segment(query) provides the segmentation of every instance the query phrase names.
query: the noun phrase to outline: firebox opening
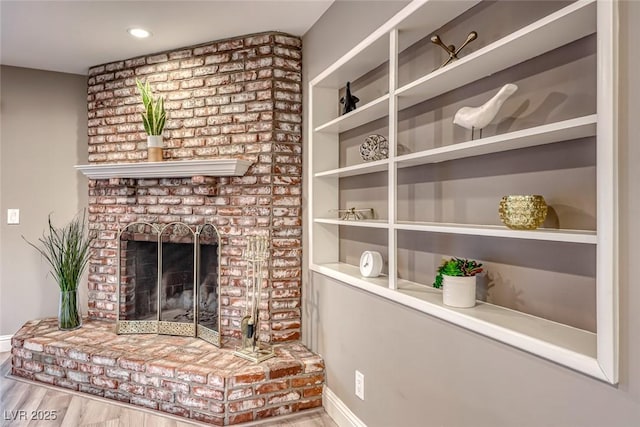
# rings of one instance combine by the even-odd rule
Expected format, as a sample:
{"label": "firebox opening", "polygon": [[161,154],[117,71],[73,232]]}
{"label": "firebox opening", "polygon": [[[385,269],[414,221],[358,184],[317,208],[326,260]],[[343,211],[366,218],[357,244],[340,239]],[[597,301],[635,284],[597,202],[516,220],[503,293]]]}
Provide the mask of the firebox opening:
{"label": "firebox opening", "polygon": [[[219,274],[219,236],[212,225],[200,226],[195,232],[182,224],[172,224],[160,229],[148,224],[131,224],[120,234],[120,305],[119,320],[126,324],[142,322],[145,332],[189,334],[197,335],[205,334],[209,340],[217,341],[219,318],[218,278]],[[182,325],[177,329],[167,326],[168,323],[194,325],[186,329]],[[165,326],[157,330],[148,326],[159,321]],[[123,332],[141,332],[139,328],[134,327],[122,329]],[[155,228],[157,235],[149,231]],[[207,330],[213,331],[211,337]]]}
{"label": "firebox opening", "polygon": [[130,241],[127,244],[126,257],[126,276],[128,277],[130,289],[124,294],[128,297],[125,301],[131,300],[131,304],[127,303],[125,312],[120,314],[123,320],[155,320],[157,317],[157,280],[158,268],[157,259],[158,251],[156,242],[148,242]]}
{"label": "firebox opening", "polygon": [[172,322],[193,322],[194,284],[194,244],[163,243],[162,254],[162,279],[160,284],[161,290],[161,313],[160,320]]}

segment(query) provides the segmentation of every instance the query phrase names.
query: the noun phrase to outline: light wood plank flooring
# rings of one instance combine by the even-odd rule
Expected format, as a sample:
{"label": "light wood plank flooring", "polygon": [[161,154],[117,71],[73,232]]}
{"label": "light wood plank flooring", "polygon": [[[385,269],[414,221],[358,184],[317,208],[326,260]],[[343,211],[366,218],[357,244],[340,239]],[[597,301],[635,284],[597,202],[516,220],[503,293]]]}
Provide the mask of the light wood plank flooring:
{"label": "light wood plank flooring", "polygon": [[[176,427],[210,426],[206,424],[188,421],[184,419],[113,402],[106,399],[90,397],[79,393],[63,391],[57,388],[21,381],[5,377],[10,371],[10,352],[0,353],[0,419],[2,426],[21,427],[31,426],[52,427]],[[307,411],[302,415],[293,415],[279,418],[275,420],[243,424],[243,426],[281,427],[338,427],[323,409]],[[56,411],[56,420],[43,421],[21,420],[13,420],[17,411],[26,411],[27,416],[33,411]]]}

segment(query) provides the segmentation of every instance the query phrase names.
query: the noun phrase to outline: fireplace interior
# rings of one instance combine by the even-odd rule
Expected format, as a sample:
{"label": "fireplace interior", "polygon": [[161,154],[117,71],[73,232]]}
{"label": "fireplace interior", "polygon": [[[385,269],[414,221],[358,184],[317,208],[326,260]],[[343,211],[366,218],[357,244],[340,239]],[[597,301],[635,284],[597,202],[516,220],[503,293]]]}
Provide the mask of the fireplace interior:
{"label": "fireplace interior", "polygon": [[179,335],[196,335],[196,324],[218,332],[219,309],[218,305],[219,239],[214,227],[210,224],[193,229],[182,223],[169,224],[161,228],[150,224],[135,223],[125,226],[120,236],[120,311],[119,320],[126,322],[142,322],[147,325],[151,322],[158,321],[163,323],[192,324],[193,328],[169,328],[167,334],[174,330]]}
{"label": "fireplace interior", "polygon": [[121,313],[121,317],[126,320],[152,320],[157,318],[157,262],[158,246],[156,242],[140,242],[132,241],[127,244],[125,260],[126,277],[131,277],[129,283],[131,291],[123,293],[130,296],[132,300],[132,304],[126,307],[132,307],[132,309],[127,309]]}
{"label": "fireplace interior", "polygon": [[[194,275],[194,257],[192,244],[163,243],[162,281],[161,321],[193,321]],[[158,279],[158,247],[156,242],[128,241],[124,263],[131,290],[128,292],[133,301],[132,309],[121,313],[122,320],[153,320],[157,318]],[[198,311],[199,323],[214,329],[217,318],[217,245],[200,245],[200,261]]]}

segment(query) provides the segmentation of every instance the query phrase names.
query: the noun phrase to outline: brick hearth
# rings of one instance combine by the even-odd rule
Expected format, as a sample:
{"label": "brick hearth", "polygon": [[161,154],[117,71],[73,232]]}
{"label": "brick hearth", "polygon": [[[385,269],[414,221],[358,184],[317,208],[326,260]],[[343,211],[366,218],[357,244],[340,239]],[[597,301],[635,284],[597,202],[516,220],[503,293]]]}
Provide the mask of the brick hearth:
{"label": "brick hearth", "polygon": [[13,375],[177,415],[217,425],[230,425],[286,414],[321,406],[324,380],[324,363],[321,357],[312,353],[299,343],[288,343],[275,346],[277,356],[258,365],[234,356],[230,344],[221,349],[195,338],[149,335],[116,335],[114,322],[86,320],[82,328],[74,331],[59,331],[56,318],[28,321],[12,338]]}

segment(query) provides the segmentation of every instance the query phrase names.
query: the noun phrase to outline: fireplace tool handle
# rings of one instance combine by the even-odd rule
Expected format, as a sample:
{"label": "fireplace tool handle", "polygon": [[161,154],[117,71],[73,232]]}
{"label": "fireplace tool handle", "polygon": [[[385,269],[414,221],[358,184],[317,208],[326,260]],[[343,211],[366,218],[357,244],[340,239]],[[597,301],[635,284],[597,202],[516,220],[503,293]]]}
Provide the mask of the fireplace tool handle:
{"label": "fireplace tool handle", "polygon": [[258,294],[256,298],[256,305],[255,309],[256,319],[256,330],[254,333],[254,342],[253,340],[254,352],[256,349],[257,343],[259,338],[260,324],[261,321],[259,316],[262,292],[262,288],[263,266],[266,260],[267,248],[267,242],[266,238],[262,238],[259,240],[260,248],[258,252],[257,271],[257,280],[258,284],[257,288]]}
{"label": "fireplace tool handle", "polygon": [[[252,238],[248,238],[246,248],[242,258],[247,262],[247,267],[245,291],[245,306],[244,315],[241,321],[242,347],[245,348],[252,338],[254,333],[254,323],[251,315],[253,312],[253,307],[250,305],[250,287],[253,292],[255,289],[255,281],[254,266],[252,260],[254,256],[255,246]],[[251,300],[253,303],[253,298]]]}
{"label": "fireplace tool handle", "polygon": [[246,279],[245,306],[244,316],[241,322],[242,344],[242,348],[233,354],[258,363],[276,355],[270,345],[262,345],[259,341],[260,327],[262,322],[260,318],[260,307],[262,296],[263,268],[269,257],[269,244],[268,237],[264,236],[247,236],[247,246],[242,258],[246,261]]}
{"label": "fireplace tool handle", "polygon": [[[250,343],[255,352],[257,342],[259,327],[259,308],[261,300],[262,265],[266,258],[267,240],[263,237],[250,237],[247,242],[247,246],[244,257],[247,262],[247,280],[245,296],[245,315],[243,319],[243,324],[246,320],[246,327],[244,332],[244,336]],[[250,292],[249,291],[251,286],[251,299],[249,298]]]}

